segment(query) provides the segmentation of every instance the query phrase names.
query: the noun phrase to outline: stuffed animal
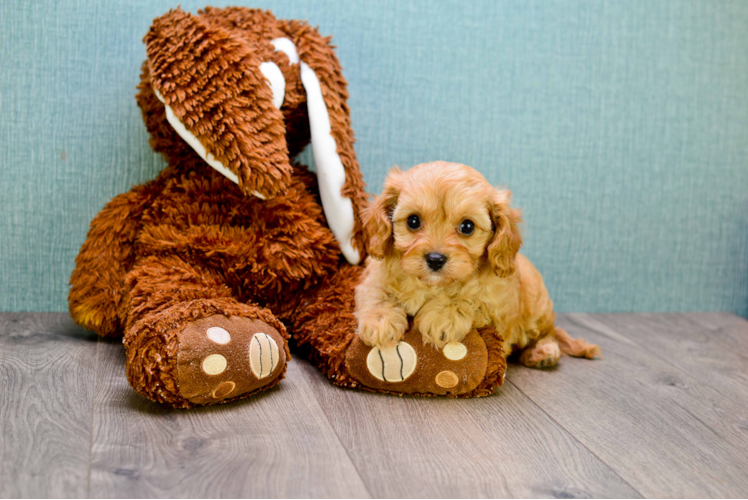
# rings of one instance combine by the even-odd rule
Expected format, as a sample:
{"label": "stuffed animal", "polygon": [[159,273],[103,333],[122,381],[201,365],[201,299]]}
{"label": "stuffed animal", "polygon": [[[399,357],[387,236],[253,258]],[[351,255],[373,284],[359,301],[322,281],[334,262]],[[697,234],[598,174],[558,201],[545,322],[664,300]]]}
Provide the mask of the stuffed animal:
{"label": "stuffed animal", "polygon": [[[229,402],[272,387],[282,379],[289,358],[289,340],[338,385],[383,392],[459,396],[486,395],[502,382],[505,366],[499,333],[490,328],[471,332],[456,353],[439,351],[423,344],[417,331],[411,331],[397,348],[382,351],[367,347],[357,339],[353,296],[367,251],[361,216],[368,199],[354,151],[345,80],[329,40],[302,21],[279,21],[268,12],[243,8],[207,9],[193,15],[177,8],[156,19],[145,38],[147,50],[137,97],[153,148],[164,156],[168,166],[154,179],[112,199],[92,222],[71,277],[69,308],[76,323],[103,336],[124,338],[127,380],[136,391],[152,400],[180,408]],[[318,175],[292,160],[311,141]]]}

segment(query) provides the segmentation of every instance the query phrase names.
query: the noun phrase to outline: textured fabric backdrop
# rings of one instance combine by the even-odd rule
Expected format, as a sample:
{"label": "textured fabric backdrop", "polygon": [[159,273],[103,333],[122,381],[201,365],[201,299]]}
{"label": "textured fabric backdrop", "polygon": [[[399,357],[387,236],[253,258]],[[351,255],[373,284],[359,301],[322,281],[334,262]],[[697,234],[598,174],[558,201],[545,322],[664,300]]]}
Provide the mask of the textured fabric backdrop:
{"label": "textured fabric backdrop", "polygon": [[[387,168],[440,159],[462,162],[480,169],[493,183],[509,185],[525,215],[525,252],[541,270],[559,311],[630,311],[729,310],[748,317],[748,2],[744,1],[456,1],[383,1],[354,3],[259,1],[249,5],[272,9],[278,17],[306,19],[334,38],[349,85],[357,151],[370,191],[379,193]],[[152,151],[133,95],[145,51],[141,40],[153,19],[178,1],[1,0],[0,7],[0,200],[4,214],[0,219],[0,310],[66,310],[67,280],[90,221],[109,199],[136,183],[151,179],[164,165]],[[181,0],[184,9],[194,11],[203,4]]]}

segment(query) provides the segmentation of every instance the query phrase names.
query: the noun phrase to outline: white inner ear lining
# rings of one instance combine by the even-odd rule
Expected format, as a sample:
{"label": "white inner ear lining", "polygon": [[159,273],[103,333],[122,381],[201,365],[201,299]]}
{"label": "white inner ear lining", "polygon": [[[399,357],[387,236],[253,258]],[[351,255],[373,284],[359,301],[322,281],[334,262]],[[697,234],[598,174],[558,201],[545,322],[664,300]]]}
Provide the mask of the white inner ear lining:
{"label": "white inner ear lining", "polygon": [[[337,144],[331,134],[331,124],[319,81],[314,71],[302,61],[300,66],[302,83],[307,94],[307,105],[310,124],[311,138],[322,204],[328,224],[340,246],[344,256],[350,264],[358,264],[361,259],[360,254],[353,244],[353,229],[355,219],[351,199],[341,196],[342,188],[346,180],[345,169],[337,152]],[[213,156],[203,145],[179,120],[165,101],[162,95],[154,88],[157,97],[165,105],[167,120],[175,130],[198,154],[208,164],[232,181],[238,184],[238,177]],[[281,108],[285,95],[285,79],[279,67],[274,62],[263,62],[259,68],[268,83],[273,94],[273,103],[277,108]],[[278,38],[271,41],[276,50],[285,53],[292,65],[300,62],[295,46],[289,38]],[[251,194],[261,199],[266,198],[256,191]]]}
{"label": "white inner ear lining", "polygon": [[354,224],[354,214],[351,199],[342,196],[341,191],[346,181],[345,169],[337,152],[337,145],[331,134],[331,124],[319,81],[313,70],[305,63],[301,61],[301,79],[307,94],[307,105],[310,124],[311,139],[316,167],[321,200],[328,224],[340,246],[343,254],[348,262],[354,265],[360,263],[360,254],[354,246],[352,241]]}
{"label": "white inner ear lining", "polygon": [[285,53],[288,57],[291,64],[295,64],[299,63],[299,57],[294,44],[290,39],[286,38],[277,38],[271,41],[271,43],[277,52],[278,51]]}
{"label": "white inner ear lining", "polygon": [[280,68],[273,62],[263,62],[260,66],[260,70],[268,83],[271,89],[273,96],[273,103],[276,108],[280,109],[284,101],[286,81]]}
{"label": "white inner ear lining", "polygon": [[[165,106],[166,116],[167,120],[180,137],[191,146],[206,163],[235,183],[239,184],[238,176],[226,167],[209,152],[206,149],[196,136],[190,132],[176,116],[170,106],[165,104],[165,100],[158,90],[154,88],[154,92],[157,97]],[[252,195],[264,200],[265,196],[253,190]]]}

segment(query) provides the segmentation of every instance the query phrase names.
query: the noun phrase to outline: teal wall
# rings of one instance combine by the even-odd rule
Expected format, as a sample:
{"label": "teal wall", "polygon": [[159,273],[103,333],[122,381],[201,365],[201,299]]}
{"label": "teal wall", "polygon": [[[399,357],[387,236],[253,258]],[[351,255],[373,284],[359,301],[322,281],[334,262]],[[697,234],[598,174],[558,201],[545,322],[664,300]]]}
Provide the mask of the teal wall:
{"label": "teal wall", "polygon": [[[510,186],[527,219],[525,252],[541,270],[559,311],[632,311],[729,310],[748,317],[748,2],[744,1],[461,1],[379,1],[358,3],[321,1],[257,1],[253,5],[272,9],[279,17],[307,19],[324,33],[333,35],[349,84],[358,156],[371,192],[379,192],[387,168],[439,159],[463,162],[479,169],[493,182]],[[178,1],[2,0],[0,7],[0,199],[0,310],[66,310],[67,281],[90,220],[112,196],[155,176],[164,163],[152,152],[133,96],[145,50],[141,41],[151,21]],[[182,8],[193,11],[202,4],[181,0]]]}

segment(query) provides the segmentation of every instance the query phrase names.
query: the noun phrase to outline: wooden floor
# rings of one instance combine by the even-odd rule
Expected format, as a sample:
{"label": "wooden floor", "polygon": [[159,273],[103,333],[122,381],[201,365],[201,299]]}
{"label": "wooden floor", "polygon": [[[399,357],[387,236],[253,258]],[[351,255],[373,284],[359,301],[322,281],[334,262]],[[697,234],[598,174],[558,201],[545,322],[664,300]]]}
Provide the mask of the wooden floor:
{"label": "wooden floor", "polygon": [[124,349],[119,342],[102,340],[74,325],[66,314],[3,313],[0,322],[0,497],[590,497],[745,497],[748,493],[748,321],[732,315],[715,313],[673,314],[564,315],[558,322],[572,334],[603,346],[605,360],[592,361],[563,358],[559,368],[543,371],[510,365],[506,384],[491,397],[468,400],[402,398],[335,388],[306,361],[294,358],[282,386],[240,403],[180,412],[154,404],[131,391],[124,376]]}

